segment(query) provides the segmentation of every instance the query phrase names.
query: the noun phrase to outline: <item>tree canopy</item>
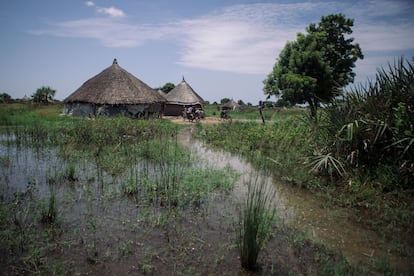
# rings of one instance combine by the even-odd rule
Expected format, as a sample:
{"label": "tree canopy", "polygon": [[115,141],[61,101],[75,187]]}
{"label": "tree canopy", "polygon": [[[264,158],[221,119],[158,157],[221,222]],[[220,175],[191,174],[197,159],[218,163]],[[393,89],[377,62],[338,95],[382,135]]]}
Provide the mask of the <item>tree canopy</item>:
{"label": "tree canopy", "polygon": [[0,103],[8,103],[12,101],[12,97],[9,94],[5,93],[1,93],[0,96]]}
{"label": "tree canopy", "polygon": [[169,92],[175,88],[175,85],[172,83],[169,82],[167,83],[162,87],[160,88],[164,93],[168,93]]}
{"label": "tree canopy", "polygon": [[34,102],[41,103],[48,103],[53,101],[54,96],[56,92],[56,90],[52,89],[53,88],[43,86],[43,87],[37,89],[35,93],[31,96]]}
{"label": "tree canopy", "polygon": [[305,103],[309,104],[312,116],[316,116],[317,109],[320,103],[330,102],[334,98],[341,93],[341,88],[352,82],[355,76],[353,70],[355,63],[358,59],[363,59],[362,51],[357,43],[353,43],[354,39],[345,36],[352,34],[353,19],[348,19],[342,14],[333,14],[322,18],[318,24],[310,24],[307,28],[307,34],[298,33],[295,41],[287,42],[271,72],[264,81],[264,91],[268,96],[281,94],[283,99],[292,103],[304,104]]}
{"label": "tree canopy", "polygon": [[227,98],[223,98],[220,100],[220,104],[226,104],[226,103],[231,101],[231,99]]}

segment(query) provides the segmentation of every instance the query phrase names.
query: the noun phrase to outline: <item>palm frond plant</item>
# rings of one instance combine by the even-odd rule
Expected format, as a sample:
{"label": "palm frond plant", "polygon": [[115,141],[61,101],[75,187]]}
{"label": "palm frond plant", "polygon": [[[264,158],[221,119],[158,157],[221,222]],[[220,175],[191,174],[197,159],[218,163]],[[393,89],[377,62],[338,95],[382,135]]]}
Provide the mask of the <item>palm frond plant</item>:
{"label": "palm frond plant", "polygon": [[[370,171],[375,171],[379,164],[393,165],[396,171],[405,168],[414,167],[414,114],[414,59],[410,61],[400,58],[386,69],[382,69],[377,72],[375,81],[369,81],[365,87],[361,85],[344,94],[342,99],[338,99],[325,109],[326,113],[324,124],[319,124],[319,128],[315,139],[319,140],[317,150],[325,149],[323,154],[318,154],[312,158],[312,171],[327,171],[329,176],[329,170],[343,176],[345,166],[358,167]],[[414,174],[410,172],[405,182],[412,182]],[[346,165],[338,160],[347,160]]]}
{"label": "palm frond plant", "polygon": [[320,153],[317,153],[312,159],[310,163],[311,167],[310,172],[316,173],[320,173],[324,175],[329,175],[331,178],[337,175],[342,176],[344,176],[346,172],[343,163],[332,155],[332,153],[328,153],[324,154]]}

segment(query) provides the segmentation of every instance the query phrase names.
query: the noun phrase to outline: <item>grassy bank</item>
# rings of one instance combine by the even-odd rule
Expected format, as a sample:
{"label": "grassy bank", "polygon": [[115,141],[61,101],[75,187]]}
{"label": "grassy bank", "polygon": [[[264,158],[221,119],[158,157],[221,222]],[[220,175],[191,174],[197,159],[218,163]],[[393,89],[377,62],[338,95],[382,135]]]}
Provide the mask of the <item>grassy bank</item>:
{"label": "grassy bank", "polygon": [[[413,256],[414,211],[413,194],[409,190],[401,189],[397,186],[392,190],[384,190],[380,187],[391,187],[390,183],[396,183],[395,175],[384,166],[377,169],[377,174],[366,174],[366,171],[357,169],[349,171],[342,176],[328,171],[334,169],[334,164],[332,160],[321,160],[315,158],[316,150],[320,143],[315,137],[315,130],[304,113],[292,115],[292,111],[280,110],[272,120],[264,125],[259,122],[238,122],[199,126],[199,136],[209,144],[244,156],[259,167],[266,167],[273,175],[286,184],[305,188],[320,198],[320,204],[326,208],[339,208],[346,211],[346,217],[356,223],[365,225],[377,233],[385,241],[393,241],[393,250],[397,255],[406,256]],[[315,166],[324,166],[327,161],[327,173],[315,170]]]}

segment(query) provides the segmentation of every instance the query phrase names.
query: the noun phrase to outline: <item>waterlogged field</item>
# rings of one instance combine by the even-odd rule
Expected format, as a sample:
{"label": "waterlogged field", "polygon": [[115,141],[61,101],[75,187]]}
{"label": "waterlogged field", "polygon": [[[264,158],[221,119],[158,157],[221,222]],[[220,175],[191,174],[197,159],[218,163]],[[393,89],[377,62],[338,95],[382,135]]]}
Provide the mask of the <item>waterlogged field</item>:
{"label": "waterlogged field", "polygon": [[[0,137],[1,229],[1,261],[2,273],[13,274],[52,273],[58,274],[91,273],[101,272],[118,274],[154,272],[165,274],[171,272],[183,273],[198,269],[202,271],[214,271],[210,264],[215,263],[219,266],[221,256],[210,254],[210,258],[204,258],[201,248],[218,244],[226,247],[232,240],[222,239],[222,235],[214,235],[213,241],[205,238],[210,232],[225,231],[231,224],[225,219],[210,221],[209,216],[214,214],[211,203],[230,192],[237,176],[231,169],[214,169],[207,166],[178,142],[177,128],[167,123],[134,121],[123,118],[112,119],[71,121],[59,128],[34,128],[30,126],[7,126],[2,129],[3,133]],[[224,207],[220,212],[222,216],[227,217]],[[198,267],[202,262],[206,268]]]}
{"label": "waterlogged field", "polygon": [[[297,205],[307,214],[306,208],[299,197],[293,200],[295,192],[273,185],[266,162],[281,164],[295,163],[297,155],[285,155],[253,158],[260,169],[254,170],[244,158],[208,148],[201,142],[192,138],[195,132],[201,135],[224,135],[231,125],[222,124],[223,129],[217,133],[195,126],[178,126],[163,120],[146,121],[117,118],[83,119],[60,116],[61,106],[39,107],[17,105],[1,109],[0,150],[0,267],[5,275],[40,274],[72,275],[77,274],[95,274],[110,275],[143,274],[169,275],[174,274],[267,274],[283,275],[294,274],[352,274],[391,273],[395,272],[388,260],[366,257],[364,264],[354,260],[351,265],[334,246],[330,249],[309,239],[307,234],[295,228],[303,217]],[[302,140],[297,128],[284,128],[283,132],[291,138],[279,141],[279,148],[300,144]],[[252,153],[266,145],[256,132],[248,137]],[[259,261],[248,271],[242,268],[243,262],[248,265],[256,253]],[[253,215],[249,206],[275,207]],[[285,181],[298,183],[306,178],[299,175]],[[313,220],[319,216],[321,220],[326,213],[315,209]],[[280,175],[288,176],[289,167],[280,167]],[[230,145],[225,145],[230,151],[237,151]],[[325,230],[314,228],[319,234]],[[271,203],[265,203],[270,194]],[[222,143],[229,142],[222,138]]]}

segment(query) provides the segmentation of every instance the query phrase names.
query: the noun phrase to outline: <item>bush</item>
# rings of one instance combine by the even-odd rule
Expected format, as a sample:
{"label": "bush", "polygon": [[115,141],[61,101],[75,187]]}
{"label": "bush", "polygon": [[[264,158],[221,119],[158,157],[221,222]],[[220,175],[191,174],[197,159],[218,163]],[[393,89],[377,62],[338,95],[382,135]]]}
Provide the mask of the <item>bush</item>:
{"label": "bush", "polygon": [[322,117],[319,123],[317,137],[319,141],[318,147],[322,154],[330,154],[350,169],[358,168],[369,173],[374,171],[378,166],[385,165],[393,167],[393,173],[404,183],[403,188],[413,188],[414,177],[414,59],[410,62],[401,58],[392,65],[389,65],[388,71],[382,69],[377,72],[376,80],[368,83],[366,87],[359,87],[345,94],[343,99],[337,100],[326,109],[326,115]]}

